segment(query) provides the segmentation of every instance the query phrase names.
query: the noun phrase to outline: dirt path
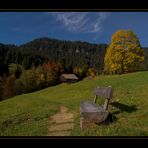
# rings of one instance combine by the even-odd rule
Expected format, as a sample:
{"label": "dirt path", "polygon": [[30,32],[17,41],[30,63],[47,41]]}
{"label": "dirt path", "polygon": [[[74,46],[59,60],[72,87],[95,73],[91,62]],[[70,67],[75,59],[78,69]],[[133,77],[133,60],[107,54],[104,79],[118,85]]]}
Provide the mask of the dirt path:
{"label": "dirt path", "polygon": [[68,112],[68,109],[66,107],[62,106],[60,108],[60,112],[57,113],[50,118],[51,122],[51,126],[50,124],[48,131],[48,136],[69,136],[74,126],[73,121],[74,121],[74,117],[72,113]]}

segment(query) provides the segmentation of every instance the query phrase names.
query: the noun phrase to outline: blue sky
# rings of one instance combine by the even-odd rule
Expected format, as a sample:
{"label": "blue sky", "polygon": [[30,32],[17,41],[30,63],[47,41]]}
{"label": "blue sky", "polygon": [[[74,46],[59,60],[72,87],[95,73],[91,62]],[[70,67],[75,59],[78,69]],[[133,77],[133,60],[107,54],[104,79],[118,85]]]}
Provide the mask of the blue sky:
{"label": "blue sky", "polygon": [[139,38],[141,45],[148,48],[148,12],[0,12],[0,43],[16,44],[17,45],[23,44],[37,38],[44,37],[54,38],[64,40],[77,40],[86,41],[92,43],[110,43],[111,35],[116,31],[120,29],[129,29],[134,31]]}

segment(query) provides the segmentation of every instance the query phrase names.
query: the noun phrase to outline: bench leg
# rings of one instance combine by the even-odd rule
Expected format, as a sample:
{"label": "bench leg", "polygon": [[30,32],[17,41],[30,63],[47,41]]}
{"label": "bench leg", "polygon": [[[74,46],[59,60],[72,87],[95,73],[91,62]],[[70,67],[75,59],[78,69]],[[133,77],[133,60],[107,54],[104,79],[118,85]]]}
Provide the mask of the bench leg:
{"label": "bench leg", "polygon": [[83,130],[87,128],[88,126],[88,121],[85,121],[87,120],[83,118],[85,117],[81,117],[80,120],[80,126],[81,130]]}
{"label": "bench leg", "polygon": [[92,127],[96,124],[88,119],[84,119],[86,118],[82,117],[80,119],[80,126],[81,130],[87,129]]}

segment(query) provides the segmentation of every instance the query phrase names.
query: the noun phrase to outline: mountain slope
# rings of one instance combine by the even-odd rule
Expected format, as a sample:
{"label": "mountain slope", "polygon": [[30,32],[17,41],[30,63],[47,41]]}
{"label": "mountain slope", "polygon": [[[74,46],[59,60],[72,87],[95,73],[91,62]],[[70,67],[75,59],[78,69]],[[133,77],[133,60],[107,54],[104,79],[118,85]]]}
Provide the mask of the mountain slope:
{"label": "mountain slope", "polygon": [[25,44],[19,47],[21,51],[29,52],[31,54],[37,54],[43,57],[52,61],[58,62],[62,63],[64,67],[70,68],[70,66],[73,70],[73,68],[78,66],[87,65],[93,67],[97,69],[102,69],[103,67],[103,59],[105,52],[106,49],[108,45],[106,44],[93,44],[85,42],[77,41],[67,41],[54,39],[46,38],[39,38]]}
{"label": "mountain slope", "polygon": [[[0,102],[0,106],[1,110],[0,115],[0,135],[5,136],[9,135],[10,136],[14,135],[25,136],[42,136],[47,135],[49,124],[50,126],[50,117],[59,111],[59,107],[62,105],[68,108],[75,115],[74,130],[72,131],[72,135],[79,136],[79,135],[104,136],[148,136],[148,117],[147,119],[148,111],[148,100],[147,102],[148,94],[147,95],[148,87],[148,72],[147,71],[143,72],[140,72],[121,75],[108,75],[95,77],[92,79],[85,79],[82,81],[72,84],[62,84],[52,87],[47,88],[33,93],[17,96],[10,99],[6,100]],[[112,85],[114,91],[113,96],[109,108],[111,113],[118,119],[109,125],[104,125],[98,126],[93,129],[89,129],[88,131],[80,132],[79,112],[80,102],[84,100],[93,100],[93,88],[99,85],[104,86]],[[98,104],[100,103],[98,99]]]}
{"label": "mountain slope", "polygon": [[[53,39],[47,38],[43,37],[45,38],[39,38],[19,46],[11,45],[3,45],[5,44],[0,45],[0,76],[1,76],[6,72],[7,74],[8,70],[8,65],[11,63],[15,63],[23,65],[26,69],[32,68],[31,67],[33,63],[36,66],[42,64],[47,61],[51,61],[61,63],[65,70],[65,72],[69,73],[73,72],[73,69],[77,67],[83,67],[84,64],[87,67],[93,67],[97,72],[101,73],[104,68],[104,57],[106,50],[108,46],[107,44],[93,44],[85,42],[77,41],[68,41]],[[148,49],[144,46],[145,56],[144,69],[148,69]]]}
{"label": "mountain slope", "polygon": [[[47,38],[40,38],[19,46],[14,46],[12,49],[12,47],[8,45],[9,48],[3,57],[3,61],[0,64],[3,65],[5,64],[8,65],[11,63],[15,63],[23,65],[26,69],[32,68],[31,67],[33,63],[36,66],[42,64],[47,61],[57,62],[62,64],[64,68],[67,72],[72,72],[72,70],[76,67],[82,67],[82,65],[93,67],[98,70],[104,69],[103,68],[103,59],[107,45],[105,44],[100,44],[98,45],[85,42],[77,41],[65,41]],[[1,48],[0,46],[0,50],[1,52]]]}

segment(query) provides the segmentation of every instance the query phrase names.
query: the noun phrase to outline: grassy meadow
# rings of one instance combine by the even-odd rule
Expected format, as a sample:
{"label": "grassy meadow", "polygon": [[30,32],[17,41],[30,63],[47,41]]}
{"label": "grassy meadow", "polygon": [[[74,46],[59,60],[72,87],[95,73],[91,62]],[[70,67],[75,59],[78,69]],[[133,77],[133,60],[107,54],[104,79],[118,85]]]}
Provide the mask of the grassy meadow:
{"label": "grassy meadow", "polygon": [[[0,136],[46,136],[48,133],[48,127],[50,124],[50,116],[58,112],[60,105],[64,105],[73,113],[75,118],[74,128],[70,136],[148,136],[148,70],[143,72],[139,72],[120,75],[103,75],[97,76],[93,78],[86,78],[83,80],[76,83],[70,84],[60,84],[56,86],[51,87],[32,93],[20,95],[14,97],[0,102]],[[109,109],[112,114],[116,117],[116,121],[115,121],[108,125],[104,124],[94,127],[85,131],[80,131],[80,117],[79,110],[81,101],[88,100],[93,101],[93,91],[96,86],[107,86],[110,85],[113,87],[113,97],[110,102]],[[101,102],[97,102],[98,104]]]}

